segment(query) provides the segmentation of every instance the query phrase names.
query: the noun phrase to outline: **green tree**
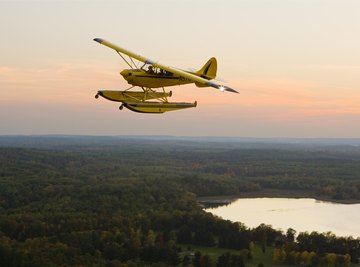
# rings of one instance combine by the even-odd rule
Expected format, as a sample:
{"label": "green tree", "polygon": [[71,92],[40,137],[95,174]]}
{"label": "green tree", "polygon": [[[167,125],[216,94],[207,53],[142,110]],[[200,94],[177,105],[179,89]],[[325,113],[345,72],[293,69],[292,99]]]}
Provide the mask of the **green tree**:
{"label": "green tree", "polygon": [[154,231],[150,230],[149,230],[146,237],[144,241],[144,246],[149,247],[153,247],[155,245],[155,241],[156,237]]}
{"label": "green tree", "polygon": [[297,231],[291,228],[288,228],[286,233],[286,237],[288,242],[294,242],[295,240],[296,232]]}
{"label": "green tree", "polygon": [[183,258],[182,262],[182,266],[188,266],[191,262],[190,257],[187,255],[186,254]]}

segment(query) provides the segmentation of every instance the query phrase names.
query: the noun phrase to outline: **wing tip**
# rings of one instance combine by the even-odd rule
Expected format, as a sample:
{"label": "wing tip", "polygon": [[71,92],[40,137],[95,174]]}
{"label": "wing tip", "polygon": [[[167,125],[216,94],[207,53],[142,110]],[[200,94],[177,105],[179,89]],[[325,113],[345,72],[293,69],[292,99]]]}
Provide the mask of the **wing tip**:
{"label": "wing tip", "polygon": [[101,38],[94,38],[93,40],[101,44],[104,40]]}

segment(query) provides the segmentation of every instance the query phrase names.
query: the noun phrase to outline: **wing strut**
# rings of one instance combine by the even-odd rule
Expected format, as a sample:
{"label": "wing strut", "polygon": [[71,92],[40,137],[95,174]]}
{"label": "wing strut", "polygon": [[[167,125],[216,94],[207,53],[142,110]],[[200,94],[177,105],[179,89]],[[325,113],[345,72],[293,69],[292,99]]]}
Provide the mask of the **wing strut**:
{"label": "wing strut", "polygon": [[131,57],[129,55],[129,58],[133,64],[135,68],[139,69],[138,68],[138,65],[140,64],[135,64],[135,63]]}
{"label": "wing strut", "polygon": [[[119,51],[116,51],[118,55],[122,56],[121,57],[131,69],[132,68],[134,67],[132,66],[131,65],[122,55]],[[130,57],[131,61],[132,61],[132,60]],[[133,61],[132,63],[134,63]]]}

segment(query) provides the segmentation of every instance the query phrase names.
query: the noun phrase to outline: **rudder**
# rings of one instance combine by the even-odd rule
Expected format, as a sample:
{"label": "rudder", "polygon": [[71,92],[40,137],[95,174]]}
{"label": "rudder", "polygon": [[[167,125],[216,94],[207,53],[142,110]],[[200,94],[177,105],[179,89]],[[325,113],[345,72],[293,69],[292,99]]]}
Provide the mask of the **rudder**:
{"label": "rudder", "polygon": [[217,69],[217,61],[215,57],[211,57],[207,62],[200,70],[196,72],[196,74],[203,78],[210,80],[215,78],[216,77]]}

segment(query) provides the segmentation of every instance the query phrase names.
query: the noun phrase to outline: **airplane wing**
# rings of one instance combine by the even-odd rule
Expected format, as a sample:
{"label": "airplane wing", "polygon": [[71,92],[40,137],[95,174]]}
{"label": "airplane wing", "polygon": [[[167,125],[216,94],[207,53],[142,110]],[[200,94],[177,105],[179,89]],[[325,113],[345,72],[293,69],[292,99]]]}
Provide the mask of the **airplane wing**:
{"label": "airplane wing", "polygon": [[210,86],[220,90],[221,91],[227,91],[231,92],[238,93],[237,91],[227,86],[222,85],[217,83],[203,78],[188,72],[175,68],[163,65],[152,60],[144,57],[140,55],[134,53],[126,49],[122,48],[107,41],[101,38],[95,38],[94,41],[113,49],[118,52],[122,53],[129,56],[130,57],[142,62],[153,65],[153,66],[175,74],[180,76],[181,77],[179,78],[188,79],[196,83],[198,83],[202,84],[206,86]]}

